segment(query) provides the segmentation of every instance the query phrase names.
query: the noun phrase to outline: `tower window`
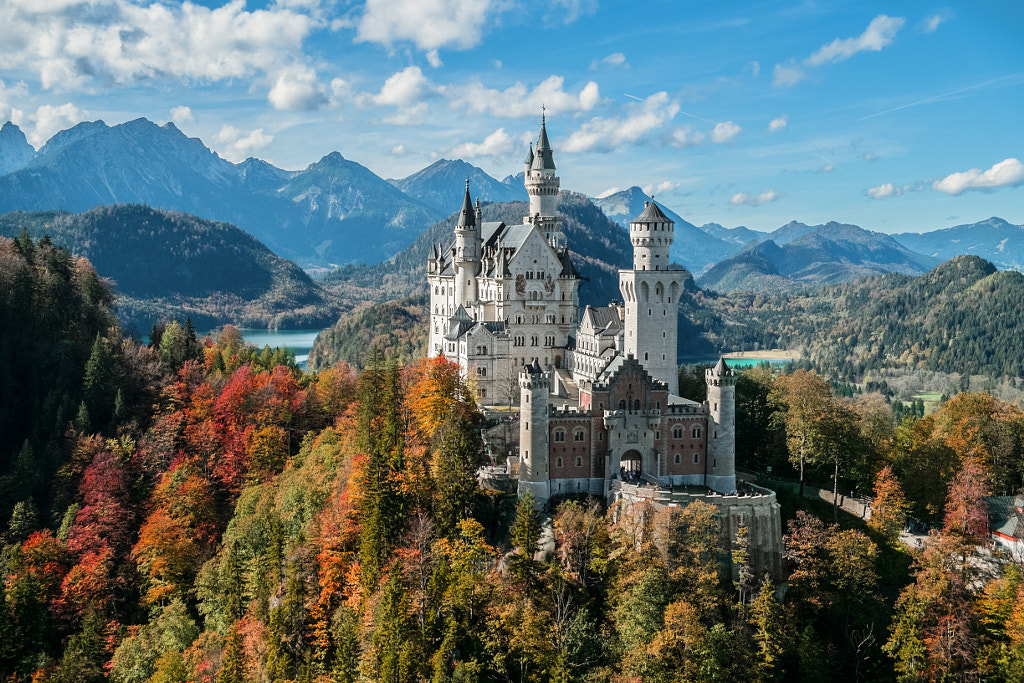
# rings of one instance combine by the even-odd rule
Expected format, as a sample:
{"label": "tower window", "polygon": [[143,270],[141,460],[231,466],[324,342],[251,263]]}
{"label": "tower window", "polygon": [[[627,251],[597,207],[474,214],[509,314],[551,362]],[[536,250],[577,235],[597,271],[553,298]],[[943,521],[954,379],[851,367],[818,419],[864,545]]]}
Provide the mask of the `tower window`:
{"label": "tower window", "polygon": [[692,438],[698,439],[702,437],[702,429],[698,426],[693,426],[691,433]]}
{"label": "tower window", "polygon": [[564,442],[565,438],[565,431],[561,429],[557,429],[554,433],[554,442]]}
{"label": "tower window", "polygon": [[679,453],[675,453],[674,460],[675,464],[680,464],[681,462],[681,458]]}
{"label": "tower window", "polygon": [[582,459],[581,457],[577,457],[575,462],[575,466],[577,467],[581,467],[582,465]]}
{"label": "tower window", "polygon": [[574,430],[574,442],[581,442],[585,440],[585,432],[582,428],[578,428]]}
{"label": "tower window", "polygon": [[556,467],[561,469],[563,465],[563,461],[561,457],[557,457],[559,458],[556,458]]}
{"label": "tower window", "polygon": [[693,463],[698,465],[700,461],[700,457],[699,453],[695,452],[693,454]]}

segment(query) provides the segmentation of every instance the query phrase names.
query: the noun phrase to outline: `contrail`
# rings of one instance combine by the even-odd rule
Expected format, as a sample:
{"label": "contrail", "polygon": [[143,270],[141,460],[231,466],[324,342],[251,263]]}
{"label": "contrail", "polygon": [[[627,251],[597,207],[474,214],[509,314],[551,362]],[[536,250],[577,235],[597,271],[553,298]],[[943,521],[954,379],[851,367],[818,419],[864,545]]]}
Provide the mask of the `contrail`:
{"label": "contrail", "polygon": [[625,96],[642,102],[644,101],[643,99],[629,94],[625,94]]}
{"label": "contrail", "polygon": [[861,121],[876,117],[907,108],[937,101],[947,97],[978,88],[1012,77],[1013,76],[1005,76],[1000,78],[994,79],[978,84],[962,88],[949,92],[927,98],[914,102],[902,105],[880,112],[864,116],[856,120]]}

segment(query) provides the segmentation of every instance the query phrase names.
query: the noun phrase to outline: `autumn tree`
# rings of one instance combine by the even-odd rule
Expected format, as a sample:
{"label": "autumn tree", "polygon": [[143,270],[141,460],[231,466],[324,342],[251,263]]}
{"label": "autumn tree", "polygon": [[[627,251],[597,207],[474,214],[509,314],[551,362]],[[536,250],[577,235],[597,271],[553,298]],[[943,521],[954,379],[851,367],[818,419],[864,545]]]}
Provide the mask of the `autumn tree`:
{"label": "autumn tree", "polygon": [[871,515],[867,525],[877,532],[891,544],[897,543],[901,532],[905,526],[907,506],[903,490],[891,467],[887,465],[876,475],[874,490],[874,498],[871,505]]}

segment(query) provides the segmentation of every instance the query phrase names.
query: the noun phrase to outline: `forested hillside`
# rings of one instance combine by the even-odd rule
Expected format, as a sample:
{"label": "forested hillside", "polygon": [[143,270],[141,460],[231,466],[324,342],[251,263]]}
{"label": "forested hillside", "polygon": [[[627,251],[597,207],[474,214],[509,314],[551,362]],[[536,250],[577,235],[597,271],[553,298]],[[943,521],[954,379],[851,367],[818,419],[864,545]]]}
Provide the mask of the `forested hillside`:
{"label": "forested hillside", "polygon": [[58,212],[16,212],[0,215],[0,235],[15,237],[24,230],[36,240],[47,234],[53,242],[89,259],[102,276],[114,281],[117,313],[123,324],[145,334],[156,321],[190,317],[195,325],[206,330],[227,323],[250,327],[313,327],[334,321],[343,307],[335,297],[319,288],[298,266],[277,256],[251,236],[231,225],[139,205],[116,205],[74,214]]}
{"label": "forested hillside", "polygon": [[[147,347],[122,337],[107,309],[111,294],[89,264],[46,242],[0,241],[0,306],[17,327],[3,326],[3,557],[0,602],[0,676],[11,682],[223,683],[392,681],[551,682],[841,680],[896,681],[912,672],[920,680],[1019,680],[1024,669],[1024,580],[1013,562],[983,570],[984,493],[1013,490],[1024,483],[1024,415],[986,394],[958,394],[931,417],[908,416],[898,425],[881,395],[842,399],[814,374],[774,375],[763,367],[744,372],[736,385],[739,463],[786,474],[802,461],[816,482],[834,475],[836,487],[875,486],[875,510],[869,527],[851,517],[833,526],[831,509],[809,514],[793,496],[781,495],[787,524],[784,596],[752,571],[741,527],[732,556],[721,554],[715,506],[605,508],[599,500],[569,499],[551,505],[551,552],[536,553],[543,526],[531,500],[477,488],[482,419],[457,367],[437,358],[402,364],[374,355],[359,376],[344,365],[308,375],[286,354],[246,347],[230,326],[215,339],[196,340],[188,324],[170,323]],[[909,551],[895,541],[909,514],[946,525],[919,551]]]}

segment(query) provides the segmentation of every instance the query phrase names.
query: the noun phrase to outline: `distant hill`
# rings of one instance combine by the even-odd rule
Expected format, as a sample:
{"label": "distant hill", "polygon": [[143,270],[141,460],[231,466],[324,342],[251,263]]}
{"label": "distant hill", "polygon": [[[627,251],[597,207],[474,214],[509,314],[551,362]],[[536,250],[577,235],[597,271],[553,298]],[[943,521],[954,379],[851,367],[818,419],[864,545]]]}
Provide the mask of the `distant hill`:
{"label": "distant hill", "polygon": [[495,179],[479,168],[461,160],[441,159],[427,167],[403,179],[389,181],[408,196],[415,198],[445,215],[461,208],[465,184],[468,177],[472,196],[482,202],[526,201],[528,197],[524,185],[520,184],[518,188],[504,183]]}
{"label": "distant hill", "polygon": [[[670,251],[671,258],[694,273],[701,273],[707,268],[734,254],[743,245],[725,241],[690,223],[662,203],[657,203],[675,223],[673,244]],[[641,213],[650,197],[643,192],[641,188],[635,186],[628,189],[598,198],[592,198],[593,203],[602,209],[606,215],[620,226],[627,229],[630,221]]]}
{"label": "distant hill", "polygon": [[[857,226],[831,222],[794,238],[780,246],[773,240],[750,244],[734,256],[717,264],[697,278],[699,286],[722,292],[741,290],[773,292],[788,291],[814,285],[843,282],[888,272],[920,274],[937,264],[938,259],[913,252],[886,235],[865,230]],[[782,228],[790,235],[796,232],[792,223]]]}
{"label": "distant hill", "polygon": [[925,233],[904,233],[891,235],[895,240],[909,249],[941,259],[948,259],[961,254],[976,255],[988,260],[1001,269],[1024,270],[1024,225],[1014,225],[1000,218],[993,217],[986,220]]}
{"label": "distant hill", "polygon": [[738,247],[742,247],[753,241],[759,241],[767,238],[768,234],[741,226],[733,228],[727,228],[717,223],[708,223],[699,227],[704,231],[711,235],[728,243],[735,243]]}
{"label": "distant hill", "polygon": [[706,316],[712,342],[726,349],[776,347],[807,350],[810,359],[852,382],[869,371],[890,367],[915,368],[954,373],[1024,377],[1024,337],[1018,333],[1024,324],[1024,311],[1019,304],[1024,298],[1024,274],[1014,271],[999,272],[992,264],[976,256],[957,256],[922,275],[888,274],[778,297],[737,293],[724,297],[712,297],[697,315]]}
{"label": "distant hill", "polygon": [[232,225],[138,205],[119,205],[98,208],[79,214],[55,212],[13,212],[0,216],[0,236],[16,237],[24,227],[35,240],[48,233],[54,243],[90,260],[100,275],[113,280],[117,294],[117,313],[124,324],[146,334],[155,321],[191,316],[196,328],[208,328],[227,323],[251,327],[311,327],[331,323],[343,308],[334,296],[325,292],[296,265],[277,256],[251,236]]}
{"label": "distant hill", "polygon": [[326,265],[384,260],[404,247],[444,214],[406,195],[364,167],[333,152],[301,172],[282,171],[263,161],[251,160],[235,165],[219,157],[196,138],[188,138],[170,122],[161,127],[143,118],[110,127],[100,121],[80,124],[53,137],[27,164],[0,177],[0,211],[49,210],[84,211],[98,205],[140,203],[235,224],[255,236],[275,252],[305,265]]}

